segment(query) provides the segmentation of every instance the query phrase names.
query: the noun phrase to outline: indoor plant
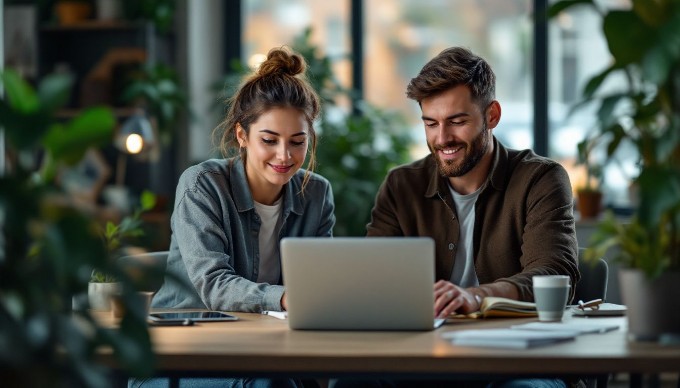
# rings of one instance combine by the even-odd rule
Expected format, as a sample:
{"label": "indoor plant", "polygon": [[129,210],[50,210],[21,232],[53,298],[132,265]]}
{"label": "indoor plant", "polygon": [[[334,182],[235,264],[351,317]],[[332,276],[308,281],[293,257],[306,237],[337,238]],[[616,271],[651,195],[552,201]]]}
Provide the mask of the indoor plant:
{"label": "indoor plant", "polygon": [[593,139],[587,138],[578,143],[578,164],[583,166],[585,171],[585,182],[576,188],[577,201],[580,217],[584,219],[596,218],[601,213],[603,193],[601,189],[604,177],[602,165],[593,160],[592,152],[597,144]]}
{"label": "indoor plant", "polygon": [[128,83],[123,92],[122,99],[126,102],[132,102],[143,107],[148,114],[155,119],[163,144],[169,144],[171,139],[175,132],[179,115],[188,108],[187,98],[181,86],[177,72],[172,67],[162,64],[147,64],[132,72]]}
{"label": "indoor plant", "polygon": [[[550,16],[554,16],[563,10],[575,5],[588,5],[602,16],[602,27],[613,61],[609,67],[588,81],[584,91],[584,102],[599,103],[597,132],[592,138],[605,143],[610,158],[623,143],[633,144],[639,154],[639,175],[633,180],[639,194],[638,206],[629,222],[619,223],[611,214],[603,221],[593,236],[587,258],[602,257],[611,246],[619,248],[611,259],[621,264],[625,269],[620,270],[623,300],[629,309],[629,332],[634,338],[654,339],[680,335],[680,290],[677,286],[680,281],[680,48],[680,3],[676,0],[661,0],[655,1],[633,0],[631,9],[602,9],[594,0],[572,0],[556,2],[550,9]],[[604,81],[619,75],[624,75],[625,88],[607,94],[599,93]]]}
{"label": "indoor plant", "polygon": [[[151,209],[155,206],[155,198],[154,194],[148,191],[144,191],[141,196],[140,201],[140,207],[135,210],[132,214],[125,216],[119,224],[115,224],[111,221],[107,221],[105,225],[100,232],[105,248],[108,259],[105,264],[116,268],[115,264],[119,258],[125,254],[125,244],[131,240],[144,234],[140,217],[142,213]],[[111,299],[121,293],[122,286],[117,277],[111,273],[110,269],[106,267],[104,268],[96,268],[92,270],[88,286],[88,297],[90,309],[98,310],[111,310]]]}
{"label": "indoor plant", "polygon": [[125,16],[128,20],[135,20],[148,21],[152,22],[156,30],[162,33],[167,33],[171,31],[173,26],[175,12],[177,5],[177,0],[121,0],[123,12]]}
{"label": "indoor plant", "polygon": [[[109,108],[90,108],[65,123],[56,119],[54,113],[68,101],[73,79],[66,75],[48,76],[42,79],[36,90],[13,71],[7,70],[0,74],[5,95],[0,100],[0,125],[5,129],[7,166],[0,177],[0,334],[0,380],[3,386],[106,386],[110,380],[109,369],[96,362],[96,353],[104,347],[112,349],[121,367],[133,375],[146,376],[152,371],[153,355],[145,319],[141,314],[128,314],[121,322],[119,331],[103,328],[89,311],[71,311],[71,296],[85,292],[92,268],[105,266],[106,251],[94,227],[94,221],[75,206],[62,192],[54,179],[61,165],[77,163],[90,146],[100,145],[110,141],[115,120]],[[123,274],[123,300],[131,309],[141,312],[144,308]]]}

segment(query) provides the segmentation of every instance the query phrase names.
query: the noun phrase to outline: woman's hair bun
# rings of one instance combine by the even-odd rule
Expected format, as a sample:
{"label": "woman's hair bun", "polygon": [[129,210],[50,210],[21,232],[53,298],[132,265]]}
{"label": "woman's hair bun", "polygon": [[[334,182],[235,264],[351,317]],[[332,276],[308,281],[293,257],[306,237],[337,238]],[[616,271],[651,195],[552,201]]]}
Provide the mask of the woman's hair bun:
{"label": "woman's hair bun", "polygon": [[286,74],[293,76],[303,73],[306,69],[306,63],[303,57],[296,53],[292,53],[284,47],[276,48],[270,50],[265,61],[258,67],[257,75],[262,76],[279,73]]}

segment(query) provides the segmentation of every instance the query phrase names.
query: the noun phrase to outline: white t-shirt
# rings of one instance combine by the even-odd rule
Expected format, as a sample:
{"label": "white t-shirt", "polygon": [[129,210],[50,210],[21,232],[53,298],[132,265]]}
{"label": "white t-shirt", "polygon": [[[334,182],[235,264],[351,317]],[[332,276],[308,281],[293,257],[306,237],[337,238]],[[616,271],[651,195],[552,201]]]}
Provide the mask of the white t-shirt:
{"label": "white t-shirt", "polygon": [[261,224],[259,234],[259,271],[257,281],[259,283],[278,284],[281,274],[279,254],[279,241],[278,237],[281,221],[282,196],[272,205],[265,205],[254,201],[255,209],[261,220]]}
{"label": "white t-shirt", "polygon": [[459,194],[450,186],[449,186],[455,205],[460,227],[460,236],[452,273],[451,278],[452,283],[464,288],[480,286],[475,270],[473,252],[473,242],[475,218],[475,203],[484,186],[471,194],[463,195]]}

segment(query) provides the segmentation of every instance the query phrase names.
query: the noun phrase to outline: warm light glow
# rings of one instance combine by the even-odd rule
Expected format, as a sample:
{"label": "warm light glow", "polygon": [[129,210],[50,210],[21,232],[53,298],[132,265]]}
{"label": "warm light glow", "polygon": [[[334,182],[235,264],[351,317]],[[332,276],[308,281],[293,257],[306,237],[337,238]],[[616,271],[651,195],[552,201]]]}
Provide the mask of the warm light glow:
{"label": "warm light glow", "polygon": [[248,65],[253,69],[257,69],[267,58],[266,54],[256,53],[251,56],[248,61]]}
{"label": "warm light glow", "polygon": [[126,147],[128,153],[132,154],[136,154],[142,151],[144,142],[142,137],[138,134],[130,134],[126,139],[125,143]]}
{"label": "warm light glow", "polygon": [[558,23],[560,27],[566,30],[570,30],[574,28],[574,21],[572,15],[566,12],[560,12],[560,13],[557,18]]}

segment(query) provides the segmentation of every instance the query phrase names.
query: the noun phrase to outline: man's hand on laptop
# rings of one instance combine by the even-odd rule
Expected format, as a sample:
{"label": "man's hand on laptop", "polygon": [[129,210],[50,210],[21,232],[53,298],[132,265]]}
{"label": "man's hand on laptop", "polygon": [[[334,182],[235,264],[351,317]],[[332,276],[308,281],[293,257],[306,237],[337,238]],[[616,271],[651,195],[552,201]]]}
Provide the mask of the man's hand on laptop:
{"label": "man's hand on laptop", "polygon": [[440,318],[445,318],[454,312],[466,314],[474,312],[479,310],[481,303],[481,298],[475,294],[463,288],[459,287],[448,281],[440,280],[434,284],[434,299],[435,297],[434,309],[435,317]]}

